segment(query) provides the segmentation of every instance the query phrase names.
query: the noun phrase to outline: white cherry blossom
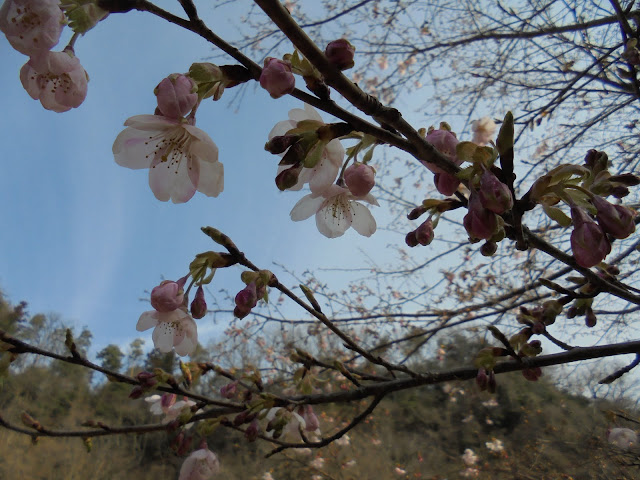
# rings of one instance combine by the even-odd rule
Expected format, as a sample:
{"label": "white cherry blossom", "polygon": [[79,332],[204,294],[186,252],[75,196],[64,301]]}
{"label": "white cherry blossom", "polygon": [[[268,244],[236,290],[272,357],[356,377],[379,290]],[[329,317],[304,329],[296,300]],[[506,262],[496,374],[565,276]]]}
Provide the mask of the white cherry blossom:
{"label": "white cherry blossom", "polygon": [[207,134],[184,119],[173,119],[158,115],[138,115],[128,119],[125,123],[126,129],[119,134],[113,145],[113,152],[116,163],[127,168],[136,169],[149,168],[149,184],[156,198],[162,201],[171,200],[175,203],[184,203],[191,199],[197,190],[208,196],[216,197],[224,190],[224,167],[218,160],[218,148]]}
{"label": "white cherry blossom", "polygon": [[216,455],[206,447],[202,448],[191,453],[184,462],[180,470],[179,480],[209,480],[215,477],[220,471],[220,464]]}
{"label": "white cherry blossom", "polygon": [[359,234],[369,237],[376,231],[377,226],[374,218],[367,207],[358,202],[363,201],[373,205],[379,205],[375,198],[370,194],[360,197],[354,197],[348,189],[337,185],[332,185],[318,193],[312,193],[299,200],[290,213],[291,219],[295,221],[302,221],[315,214],[317,229],[328,238],[335,238],[343,235],[349,227],[353,227]]}
{"label": "white cherry blossom", "polygon": [[[287,190],[300,190],[305,184],[309,184],[309,187],[312,192],[319,192],[334,182],[344,159],[345,153],[344,148],[339,140],[335,139],[329,142],[325,147],[321,158],[313,168],[303,168],[298,178],[298,183],[293,187]],[[318,127],[325,124],[322,118],[314,108],[305,103],[304,109],[293,109],[289,111],[289,120],[282,121],[276,124],[269,134],[269,139],[278,136],[284,135],[290,130],[296,128],[299,122],[307,120],[318,122]],[[291,166],[278,166],[278,173],[290,167]]]}
{"label": "white cherry blossom", "polygon": [[136,327],[137,331],[143,331],[155,326],[152,336],[155,347],[163,353],[169,353],[173,347],[177,354],[181,356],[191,355],[195,350],[197,345],[197,327],[195,322],[186,310],[179,308],[170,312],[159,312],[155,310],[145,312],[141,314]]}

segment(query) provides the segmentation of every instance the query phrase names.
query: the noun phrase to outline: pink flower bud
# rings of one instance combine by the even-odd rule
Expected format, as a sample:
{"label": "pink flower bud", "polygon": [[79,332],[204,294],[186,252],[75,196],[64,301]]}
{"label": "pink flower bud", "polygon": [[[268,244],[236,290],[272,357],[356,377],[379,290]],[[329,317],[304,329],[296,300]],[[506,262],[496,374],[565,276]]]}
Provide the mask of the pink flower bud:
{"label": "pink flower bud", "polygon": [[468,208],[468,212],[463,219],[463,224],[469,236],[473,240],[484,239],[488,239],[492,237],[497,228],[497,218],[495,214],[489,210],[485,209],[482,205],[477,195],[472,193],[470,197]]}
{"label": "pink flower bud", "polygon": [[129,395],[129,398],[133,399],[137,399],[141,397],[145,392],[145,390],[140,386],[135,386],[132,390]]}
{"label": "pink flower bud", "polygon": [[605,232],[618,239],[623,239],[632,234],[635,230],[635,215],[632,210],[624,206],[612,204],[600,196],[596,196],[591,200],[597,211],[596,218],[598,223]]}
{"label": "pink flower bud", "polygon": [[160,402],[161,407],[164,412],[167,412],[169,408],[173,406],[176,402],[177,396],[176,394],[166,393],[162,395]]}
{"label": "pink flower bud", "polygon": [[155,379],[155,374],[148,372],[144,371],[140,372],[136,375],[137,380],[139,381],[141,386],[145,388],[150,388],[158,383],[156,377]]}
{"label": "pink flower bud", "polygon": [[408,246],[412,248],[417,246],[419,244],[416,235],[415,231],[412,231],[407,234],[405,238],[405,242]]}
{"label": "pink flower bud", "polygon": [[246,429],[244,434],[247,441],[252,442],[256,440],[258,436],[260,430],[259,427],[259,423],[257,419],[254,419]]}
{"label": "pink flower bud", "polygon": [[199,286],[196,292],[194,299],[191,304],[190,309],[191,314],[194,319],[201,319],[206,315],[207,311],[207,306],[204,293],[203,287]]}
{"label": "pink flower bud", "polygon": [[344,180],[348,189],[354,197],[362,197],[368,194],[375,184],[375,170],[370,166],[356,162],[347,168],[344,173]]}
{"label": "pink flower bud", "polygon": [[237,386],[238,382],[232,382],[230,383],[225,385],[220,389],[220,393],[223,398],[229,399],[233,398],[236,394],[237,390]]}
{"label": "pink flower bud", "polygon": [[487,389],[488,383],[488,378],[489,378],[485,369],[482,368],[478,370],[478,373],[476,377],[476,383],[481,391],[483,391]]}
{"label": "pink flower bud", "polygon": [[526,368],[522,370],[522,373],[525,378],[529,381],[537,381],[542,375],[542,371],[540,367],[535,367],[531,368]]}
{"label": "pink flower bud", "polygon": [[607,238],[602,228],[583,210],[579,207],[571,206],[571,212],[574,228],[570,238],[572,251],[577,263],[585,268],[589,268],[601,262],[611,252],[611,245]]}
{"label": "pink flower bud", "polygon": [[28,56],[33,56],[46,53],[58,43],[62,30],[66,22],[58,0],[6,0],[0,8],[0,29],[5,35],[14,49]]}
{"label": "pink flower bud", "polygon": [[596,326],[597,322],[597,318],[595,314],[592,309],[590,307],[586,309],[585,318],[585,324],[588,328],[592,328]]}
{"label": "pink flower bud", "polygon": [[[456,147],[459,142],[455,135],[448,130],[443,129],[441,130],[434,130],[426,135],[425,140],[431,144],[441,153],[456,165],[460,165],[461,162],[458,158],[456,152]],[[434,173],[445,173],[442,169],[432,164],[426,162],[422,162],[426,167]]]}
{"label": "pink flower bud", "polygon": [[[242,290],[235,297],[236,308],[233,313],[240,318],[244,318],[250,312],[252,308],[256,306],[258,299],[256,286],[256,282],[251,282]],[[240,313],[245,315],[240,316],[236,314],[236,309]]]}
{"label": "pink flower bud", "polygon": [[434,183],[438,192],[444,195],[449,196],[453,195],[457,190],[460,184],[459,179],[455,176],[451,174],[447,173],[436,173],[434,177]]}
{"label": "pink flower bud", "polygon": [[325,50],[325,54],[330,62],[340,70],[344,70],[352,68],[355,64],[354,62],[355,48],[350,42],[345,39],[339,39],[333,41],[328,44]]}
{"label": "pink flower bud", "polygon": [[278,98],[293,91],[295,87],[295,78],[292,72],[290,63],[276,58],[269,57],[265,59],[263,71],[261,73],[259,81],[262,88],[266,89],[270,94],[273,99]]}
{"label": "pink flower bud", "polygon": [[479,199],[485,208],[497,214],[501,214],[509,210],[513,207],[513,197],[508,187],[503,183],[489,170],[485,170],[482,175],[480,181],[480,188],[478,192]]}
{"label": "pink flower bud", "polygon": [[312,432],[315,431],[319,428],[319,421],[311,405],[304,405],[304,412],[302,417],[305,421],[306,426],[304,430]]}
{"label": "pink flower bud", "polygon": [[159,286],[154,287],[151,293],[151,304],[154,309],[159,312],[172,312],[181,306],[184,299],[183,290],[179,283],[172,281],[163,281]]}
{"label": "pink flower bud", "polygon": [[163,116],[173,119],[181,119],[191,111],[196,104],[198,99],[196,83],[190,78],[181,74],[172,74],[161,81],[154,91],[157,97],[158,107]]}
{"label": "pink flower bud", "polygon": [[429,219],[422,223],[415,231],[415,237],[418,243],[424,246],[428,245],[432,242],[434,238],[434,234],[433,223],[430,217]]}
{"label": "pink flower bud", "polygon": [[497,383],[495,374],[493,370],[489,373],[489,376],[487,384],[487,391],[490,393],[495,393],[497,388]]}
{"label": "pink flower bud", "polygon": [[84,101],[87,91],[88,76],[77,58],[70,51],[66,50],[62,52],[45,52],[31,57],[27,63],[20,69],[20,80],[27,93],[35,100],[39,100],[44,108],[57,112],[64,112],[77,107]]}

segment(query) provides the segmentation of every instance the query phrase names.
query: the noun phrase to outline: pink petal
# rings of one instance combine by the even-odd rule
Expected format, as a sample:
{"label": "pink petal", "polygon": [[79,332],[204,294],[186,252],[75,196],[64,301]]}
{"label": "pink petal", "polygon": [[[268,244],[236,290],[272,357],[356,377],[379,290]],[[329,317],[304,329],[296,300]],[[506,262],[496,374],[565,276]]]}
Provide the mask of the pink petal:
{"label": "pink petal", "polygon": [[135,169],[149,168],[153,159],[156,148],[157,141],[153,140],[150,141],[149,137],[153,136],[156,132],[143,131],[130,127],[122,131],[115,139],[112,149],[116,163],[124,167]]}
{"label": "pink petal", "polygon": [[144,114],[134,116],[127,119],[124,124],[125,126],[134,128],[138,130],[161,132],[174,128],[179,125],[178,121],[170,119],[165,116]]}
{"label": "pink petal", "polygon": [[329,238],[335,238],[343,235],[352,223],[352,211],[345,195],[341,195],[330,199],[325,202],[320,210],[316,214],[316,225],[321,234]]}
{"label": "pink petal", "polygon": [[157,317],[157,312],[154,310],[148,311],[141,314],[137,323],[136,328],[137,331],[144,331],[157,325],[159,321]]}

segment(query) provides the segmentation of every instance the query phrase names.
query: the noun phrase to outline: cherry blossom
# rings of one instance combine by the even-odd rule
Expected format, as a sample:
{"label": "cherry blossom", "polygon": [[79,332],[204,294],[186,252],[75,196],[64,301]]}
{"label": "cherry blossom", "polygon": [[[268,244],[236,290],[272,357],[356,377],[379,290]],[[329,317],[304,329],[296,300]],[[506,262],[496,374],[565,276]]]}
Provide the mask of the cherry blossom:
{"label": "cherry blossom", "polygon": [[169,353],[173,347],[177,354],[181,356],[191,355],[195,350],[197,345],[197,327],[195,322],[189,314],[182,307],[170,312],[161,312],[154,310],[142,313],[137,323],[136,329],[141,332],[155,326],[152,336],[155,347],[163,353]]}
{"label": "cherry blossom", "polygon": [[45,109],[57,112],[64,112],[77,107],[84,101],[87,91],[88,76],[78,60],[69,49],[62,52],[52,52],[48,51],[31,57],[27,63],[20,69],[20,80],[27,93],[35,100],[39,100]]}
{"label": "cherry blossom", "polygon": [[312,193],[299,200],[290,213],[291,219],[295,221],[302,221],[315,214],[317,229],[328,238],[335,238],[341,236],[352,226],[359,234],[369,237],[376,231],[377,226],[374,218],[367,207],[357,201],[362,201],[378,206],[378,202],[371,194],[361,197],[354,197],[348,189],[337,185],[332,185],[320,193]]}
{"label": "cherry blossom", "polygon": [[[311,192],[319,192],[334,182],[337,176],[345,155],[345,150],[341,143],[337,138],[329,142],[325,147],[321,158],[313,168],[303,168],[300,174],[296,185],[288,189],[296,191],[301,189],[308,182]],[[289,111],[289,120],[278,122],[273,128],[269,134],[269,139],[279,136],[284,136],[288,131],[297,127],[299,122],[311,120],[317,122],[318,127],[324,125],[323,119],[314,108],[305,103],[304,109],[293,109]],[[290,167],[288,166],[279,166],[278,173]]]}
{"label": "cherry blossom", "polygon": [[330,63],[332,63],[337,68],[341,70],[346,70],[352,68],[355,64],[354,60],[355,48],[347,39],[339,39],[333,41],[328,44],[325,50],[325,54]]}
{"label": "cherry blossom", "polygon": [[116,163],[127,168],[136,169],[149,168],[149,186],[158,200],[165,201],[171,199],[173,203],[184,203],[191,199],[197,190],[208,196],[217,197],[224,189],[224,173],[223,166],[218,160],[218,148],[207,134],[184,119],[173,119],[158,115],[137,115],[126,120],[125,124],[127,128],[120,133],[113,144],[113,152]]}
{"label": "cherry blossom", "polygon": [[0,8],[0,29],[6,36],[13,48],[26,55],[31,56],[44,53],[54,47],[58,42],[65,23],[65,17],[59,6],[59,0],[6,0]]}
{"label": "cherry blossom", "polygon": [[607,438],[609,443],[616,446],[621,449],[626,450],[630,449],[633,445],[637,443],[638,439],[636,432],[628,428],[614,428],[608,431]]}
{"label": "cherry blossom", "polygon": [[497,127],[494,121],[490,118],[485,116],[478,120],[473,121],[472,124],[473,137],[472,141],[477,144],[482,146],[488,144],[492,138],[496,131]]}
{"label": "cherry blossom", "polygon": [[478,462],[478,458],[476,454],[474,453],[472,449],[467,448],[462,456],[463,462],[464,462],[466,466],[472,466]]}
{"label": "cherry blossom", "polygon": [[375,185],[375,170],[371,166],[356,162],[347,168],[344,173],[344,180],[346,185],[354,196],[363,196],[369,193]]}
{"label": "cherry blossom", "polygon": [[204,447],[191,453],[184,462],[180,470],[179,480],[208,480],[217,475],[220,471],[220,464],[216,455],[208,449],[205,443]]}

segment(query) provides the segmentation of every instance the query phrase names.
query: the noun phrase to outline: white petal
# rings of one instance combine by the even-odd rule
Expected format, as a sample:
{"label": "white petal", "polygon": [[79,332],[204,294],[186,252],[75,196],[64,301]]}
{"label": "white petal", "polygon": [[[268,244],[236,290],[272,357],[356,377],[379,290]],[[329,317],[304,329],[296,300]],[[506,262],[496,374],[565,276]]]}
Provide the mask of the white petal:
{"label": "white petal", "polygon": [[190,153],[202,158],[205,161],[213,162],[218,161],[218,147],[209,136],[206,132],[194,126],[189,125],[185,125],[184,128],[192,137],[190,148]]}
{"label": "white petal", "polygon": [[144,114],[145,115],[137,115],[127,119],[124,124],[125,126],[134,128],[138,130],[153,131],[162,131],[174,128],[179,125],[178,121],[170,119],[164,116]]}
{"label": "white petal", "polygon": [[306,103],[304,105],[304,109],[307,115],[308,119],[313,120],[315,120],[324,123],[324,121],[320,115],[315,108],[310,105]]}
{"label": "white petal", "polygon": [[157,140],[150,139],[149,137],[154,137],[158,132],[143,131],[129,127],[122,131],[115,140],[112,149],[116,163],[127,168],[136,169],[149,168],[152,162],[157,143]]}
{"label": "white petal", "polygon": [[144,331],[157,325],[159,321],[157,317],[157,313],[154,309],[153,311],[148,311],[141,314],[137,323],[136,328],[137,331]]}
{"label": "white petal", "polygon": [[[171,158],[167,161],[158,163],[150,168],[149,173],[149,184],[151,189],[158,200],[167,201],[171,198],[174,203],[183,203],[189,200],[195,194],[196,188],[189,177],[188,170],[188,163],[186,157],[182,155],[180,156]],[[176,162],[178,164],[176,169]]]}
{"label": "white petal", "polygon": [[159,350],[164,353],[170,352],[173,346],[173,343],[175,331],[175,327],[173,322],[160,322],[156,327],[153,332],[152,337],[155,347]]}
{"label": "white petal", "polygon": [[333,164],[337,167],[341,167],[344,159],[345,154],[345,150],[342,144],[338,139],[334,139],[327,144],[325,148],[325,154]]}
{"label": "white petal", "polygon": [[285,120],[277,123],[272,129],[268,136],[269,141],[276,136],[282,136],[286,134],[286,132],[296,127],[295,123],[289,120]]}
{"label": "white petal", "polygon": [[300,199],[293,208],[290,213],[290,216],[293,221],[301,221],[309,218],[319,210],[325,199],[321,196],[314,196],[313,194],[309,194]]}
{"label": "white petal", "polygon": [[375,219],[367,207],[351,200],[352,220],[352,227],[360,234],[369,238],[375,232],[377,227]]}
{"label": "white petal", "polygon": [[340,167],[335,165],[325,156],[323,156],[320,161],[311,171],[311,178],[309,182],[309,187],[312,193],[321,193],[334,182],[338,174]]}
{"label": "white petal", "polygon": [[346,195],[339,195],[329,199],[316,214],[316,224],[320,233],[330,238],[335,238],[343,235],[347,229],[351,226],[352,220],[352,212],[350,203]]}
{"label": "white petal", "polygon": [[197,346],[197,326],[194,320],[189,316],[181,321],[178,327],[179,335],[174,337],[174,347],[177,354],[181,356],[191,355],[195,350]]}
{"label": "white petal", "polygon": [[380,206],[375,197],[370,193],[366,195],[357,199],[360,201],[364,201],[372,205],[379,206]]}
{"label": "white petal", "polygon": [[208,162],[200,161],[200,173],[197,188],[201,193],[211,197],[216,197],[224,190],[224,168],[222,163],[218,162]]}

